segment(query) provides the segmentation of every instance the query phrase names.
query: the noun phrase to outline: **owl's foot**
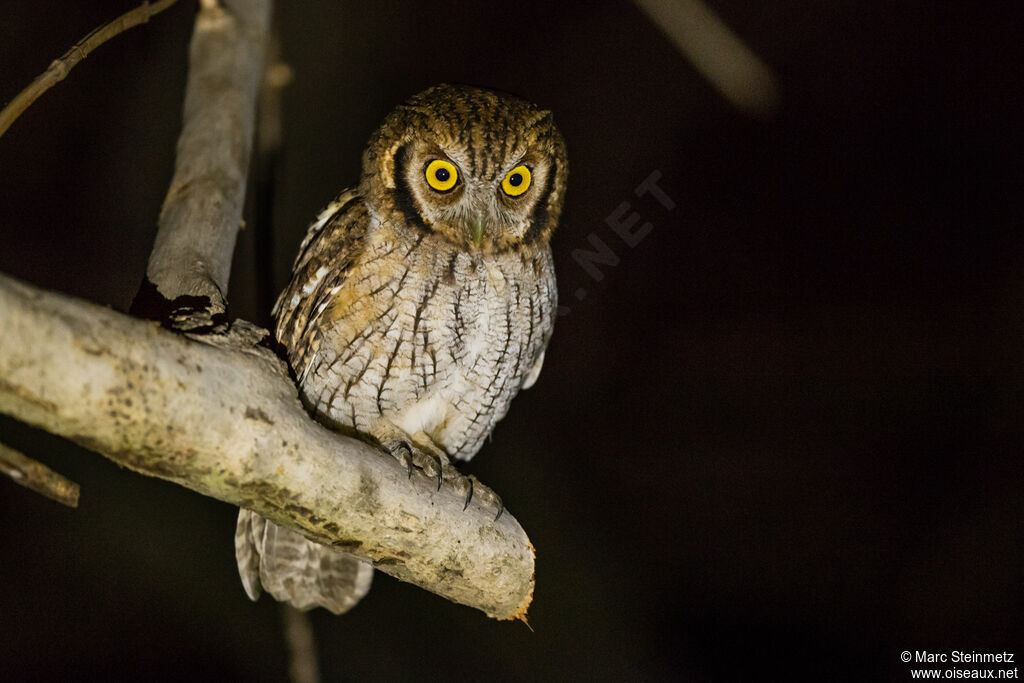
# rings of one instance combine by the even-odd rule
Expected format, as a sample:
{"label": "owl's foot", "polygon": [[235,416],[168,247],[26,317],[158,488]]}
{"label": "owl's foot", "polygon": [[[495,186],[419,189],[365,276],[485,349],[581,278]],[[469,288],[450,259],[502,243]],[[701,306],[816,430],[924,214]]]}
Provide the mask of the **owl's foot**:
{"label": "owl's foot", "polygon": [[427,476],[437,481],[437,487],[439,491],[443,481],[443,463],[441,457],[427,452],[404,440],[396,440],[384,444],[384,448],[407,469],[408,476],[411,480],[414,469],[420,470]]}
{"label": "owl's foot", "polygon": [[382,421],[377,425],[376,433],[384,449],[394,457],[407,471],[410,480],[415,469],[436,481],[438,491],[445,482],[464,496],[464,511],[474,499],[485,507],[490,507],[496,509],[495,522],[502,516],[504,508],[501,498],[491,489],[483,484],[473,475],[465,476],[453,464],[447,453],[435,446],[428,436],[421,432],[407,436],[388,422]]}
{"label": "owl's foot", "polygon": [[470,503],[474,498],[486,507],[491,507],[497,509],[495,522],[501,517],[504,509],[502,499],[491,489],[482,483],[473,475],[465,476],[455,470],[458,479],[454,484],[455,488],[465,494],[464,510],[468,509]]}

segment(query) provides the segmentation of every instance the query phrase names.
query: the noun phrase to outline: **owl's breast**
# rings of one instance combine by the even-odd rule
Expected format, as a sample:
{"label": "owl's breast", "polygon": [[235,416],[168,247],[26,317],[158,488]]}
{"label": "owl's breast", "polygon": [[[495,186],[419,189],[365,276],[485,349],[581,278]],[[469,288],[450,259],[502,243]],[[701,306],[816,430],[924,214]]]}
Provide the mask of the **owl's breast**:
{"label": "owl's breast", "polygon": [[447,248],[446,242],[433,243],[428,236],[405,244],[386,239],[370,240],[365,256],[353,267],[344,285],[333,295],[320,326],[317,350],[300,382],[308,401],[328,420],[364,432],[382,416],[410,435],[422,432],[453,457],[470,458],[506,411],[540,356],[551,334],[555,301],[554,273],[548,249],[526,256],[515,254],[485,256]]}

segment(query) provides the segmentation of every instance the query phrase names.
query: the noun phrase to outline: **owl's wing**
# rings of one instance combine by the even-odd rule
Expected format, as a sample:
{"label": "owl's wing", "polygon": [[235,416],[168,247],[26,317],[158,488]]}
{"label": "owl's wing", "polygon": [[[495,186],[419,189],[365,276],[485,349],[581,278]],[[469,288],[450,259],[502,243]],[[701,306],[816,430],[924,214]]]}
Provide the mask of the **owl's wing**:
{"label": "owl's wing", "polygon": [[534,385],[538,378],[542,368],[545,356],[546,350],[542,350],[539,356],[533,366],[527,374],[522,385],[522,389],[528,389]]}
{"label": "owl's wing", "polygon": [[246,509],[240,509],[236,526],[235,541],[236,560],[244,589],[251,600],[256,601],[262,593],[259,568],[260,562],[260,556],[257,550],[256,539],[262,538],[268,520]]}
{"label": "owl's wing", "polygon": [[[249,597],[255,601],[264,589],[275,598],[303,610],[321,606],[340,615],[356,604],[370,588],[373,570],[369,564],[339,550],[312,542],[297,532],[281,527],[251,511],[243,509],[239,513],[235,538],[236,558],[243,585]],[[353,260],[359,255],[370,221],[367,209],[357,191],[347,190],[339,195],[319,216],[307,232],[293,267],[292,278],[274,306],[277,338],[286,348],[290,365],[301,383],[307,361],[315,352],[319,342],[316,320],[350,272]]]}
{"label": "owl's wing", "polygon": [[356,257],[360,254],[370,221],[368,210],[357,191],[350,189],[343,192],[324,209],[308,230],[293,267],[291,280],[279,297],[273,309],[276,324],[275,333],[278,340],[288,351],[289,361],[296,376],[301,378],[308,358],[315,349],[315,340],[310,338],[309,331],[317,329],[316,320],[323,312],[332,295],[345,281]]}
{"label": "owl's wing", "polygon": [[321,606],[336,614],[342,614],[352,608],[369,590],[372,580],[373,570],[370,564],[336,549],[310,541],[297,532],[279,526],[246,509],[240,509],[235,538],[236,557],[242,582],[248,596],[255,601],[264,589],[279,601],[286,602],[301,610]]}

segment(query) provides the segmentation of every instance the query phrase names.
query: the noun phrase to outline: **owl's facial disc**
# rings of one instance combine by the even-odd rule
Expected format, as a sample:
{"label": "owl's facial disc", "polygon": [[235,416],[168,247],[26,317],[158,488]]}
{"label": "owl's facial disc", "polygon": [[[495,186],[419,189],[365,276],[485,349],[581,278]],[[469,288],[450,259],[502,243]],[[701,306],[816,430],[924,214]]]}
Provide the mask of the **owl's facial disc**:
{"label": "owl's facial disc", "polygon": [[557,223],[562,206],[567,169],[564,143],[549,113],[515,97],[469,87],[440,85],[417,95],[391,113],[371,140],[364,157],[362,193],[377,216],[441,238],[457,248],[488,253],[500,253],[548,241]]}
{"label": "owl's facial disc", "polygon": [[523,148],[509,150],[509,159],[481,162],[473,157],[476,150],[451,144],[444,139],[436,141],[417,140],[405,143],[396,151],[394,164],[395,204],[410,225],[417,225],[467,250],[500,251],[522,244],[534,216],[533,210],[549,176],[548,163],[541,152]]}

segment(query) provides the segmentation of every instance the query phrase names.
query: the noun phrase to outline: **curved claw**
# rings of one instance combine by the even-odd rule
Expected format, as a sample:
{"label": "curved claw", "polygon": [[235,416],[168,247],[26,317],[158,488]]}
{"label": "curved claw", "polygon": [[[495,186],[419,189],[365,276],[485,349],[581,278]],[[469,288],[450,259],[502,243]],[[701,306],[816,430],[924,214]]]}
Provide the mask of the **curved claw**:
{"label": "curved claw", "polygon": [[496,516],[494,520],[496,522],[499,520],[502,515],[504,510],[504,506],[502,501],[501,501],[499,497],[499,508]]}
{"label": "curved claw", "polygon": [[443,480],[443,470],[442,463],[439,457],[437,460],[438,473],[437,478],[437,490],[440,491],[442,486]]}
{"label": "curved claw", "polygon": [[473,478],[471,477],[464,477],[468,482],[468,492],[465,501],[463,510],[465,511],[468,507],[473,496],[474,489]]}

